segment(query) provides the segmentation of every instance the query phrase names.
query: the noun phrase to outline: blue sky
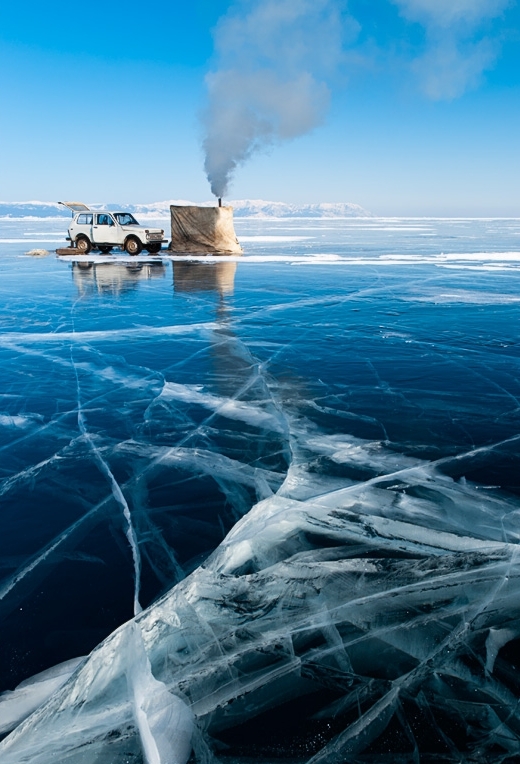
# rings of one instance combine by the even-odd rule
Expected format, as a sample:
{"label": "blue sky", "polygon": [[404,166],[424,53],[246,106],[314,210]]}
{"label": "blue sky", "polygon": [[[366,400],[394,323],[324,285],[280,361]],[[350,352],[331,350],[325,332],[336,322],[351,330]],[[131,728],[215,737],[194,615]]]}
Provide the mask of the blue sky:
{"label": "blue sky", "polygon": [[[94,0],[87,5],[32,2],[3,4],[0,14],[0,198],[4,201],[74,198],[94,202],[149,202],[167,199],[207,200],[212,197],[204,169],[204,127],[200,118],[209,103],[205,75],[226,72],[212,96],[217,111],[240,76],[240,87],[249,108],[263,109],[255,123],[261,126],[260,144],[232,175],[227,198],[259,198],[292,202],[353,201],[380,215],[520,216],[520,8],[517,0],[304,0],[217,2],[194,0],[189,4],[169,2],[111,4]],[[311,85],[304,95],[298,125],[265,96],[251,98],[248,81],[258,82],[258,71],[269,72],[268,83],[282,80],[281,101],[296,90],[302,70],[309,74]],[[233,143],[232,128],[223,133]],[[277,11],[288,11],[284,21]],[[219,121],[212,110],[211,123]]]}

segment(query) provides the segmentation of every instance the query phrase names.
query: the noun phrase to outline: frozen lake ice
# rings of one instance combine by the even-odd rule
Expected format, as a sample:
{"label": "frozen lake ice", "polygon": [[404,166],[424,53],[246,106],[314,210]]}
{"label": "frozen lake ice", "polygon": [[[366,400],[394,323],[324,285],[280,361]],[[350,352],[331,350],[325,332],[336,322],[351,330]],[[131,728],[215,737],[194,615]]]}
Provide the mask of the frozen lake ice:
{"label": "frozen lake ice", "polygon": [[26,256],[32,248],[54,249],[63,242],[68,220],[1,220],[0,383],[0,608],[2,643],[0,654],[0,759],[3,764],[185,762],[190,754],[203,764],[254,762],[515,762],[520,760],[520,582],[519,575],[520,445],[520,220],[351,219],[339,220],[236,220],[236,229],[246,251],[243,258],[112,257],[68,258]]}

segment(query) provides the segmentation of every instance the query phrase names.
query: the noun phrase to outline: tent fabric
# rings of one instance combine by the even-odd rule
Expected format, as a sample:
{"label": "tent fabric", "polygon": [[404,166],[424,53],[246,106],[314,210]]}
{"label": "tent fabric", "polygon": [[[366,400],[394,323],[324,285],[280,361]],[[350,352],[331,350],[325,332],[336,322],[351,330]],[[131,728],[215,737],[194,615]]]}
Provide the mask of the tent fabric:
{"label": "tent fabric", "polygon": [[170,249],[174,252],[183,253],[242,254],[242,250],[235,233],[233,223],[233,210],[232,206],[214,207],[182,206],[171,205],[171,240]]}

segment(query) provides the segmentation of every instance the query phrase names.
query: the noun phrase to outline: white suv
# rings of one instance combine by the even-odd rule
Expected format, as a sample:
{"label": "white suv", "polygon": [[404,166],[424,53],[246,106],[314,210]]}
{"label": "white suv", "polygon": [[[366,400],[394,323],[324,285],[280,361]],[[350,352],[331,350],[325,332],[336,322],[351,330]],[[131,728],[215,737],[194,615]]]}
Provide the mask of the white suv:
{"label": "white suv", "polygon": [[158,253],[165,242],[163,229],[151,228],[143,228],[131,214],[127,212],[91,210],[84,204],[72,202],[59,202],[76,213],[68,229],[70,244],[76,247],[80,253],[87,254],[92,248],[97,249],[103,253],[108,253],[116,246],[123,248],[129,255],[138,255],[145,248],[150,254]]}

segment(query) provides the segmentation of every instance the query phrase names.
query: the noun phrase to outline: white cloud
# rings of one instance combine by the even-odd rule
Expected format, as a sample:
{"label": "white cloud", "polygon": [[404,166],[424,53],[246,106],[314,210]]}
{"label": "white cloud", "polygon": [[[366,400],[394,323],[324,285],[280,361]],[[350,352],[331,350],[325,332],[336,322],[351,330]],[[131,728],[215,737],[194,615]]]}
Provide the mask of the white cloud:
{"label": "white cloud", "polygon": [[[215,56],[212,69],[206,78],[208,105],[203,116],[204,130],[205,169],[214,196],[225,196],[234,171],[261,147],[308,133],[323,121],[329,108],[330,86],[340,72],[366,66],[371,54],[370,41],[358,44],[360,26],[347,11],[348,0],[237,0],[220,20],[214,32]],[[406,32],[411,30],[408,24],[420,24],[425,30],[423,49],[406,64],[417,78],[424,93],[431,99],[452,99],[460,96],[468,89],[477,87],[484,71],[492,66],[500,49],[499,43],[490,36],[488,23],[502,13],[512,0],[387,0],[399,9]],[[391,46],[379,59],[389,58]]]}
{"label": "white cloud", "polygon": [[451,38],[430,47],[425,54],[413,62],[412,68],[419,78],[422,88],[426,95],[434,100],[453,99],[461,96],[468,90],[474,89],[480,84],[483,72],[492,65],[496,57],[496,47],[488,39],[462,47]]}
{"label": "white cloud", "polygon": [[497,41],[481,32],[482,25],[502,14],[512,0],[391,0],[400,10],[403,17],[409,21],[419,23],[426,29],[426,51],[412,62],[412,69],[419,78],[423,91],[432,99],[449,99],[461,96],[466,91],[479,85],[484,71],[492,66],[498,54],[500,47]]}
{"label": "white cloud", "polygon": [[408,19],[422,23],[430,27],[434,26],[444,28],[456,26],[473,27],[485,19],[494,18],[500,14],[510,4],[510,0],[392,0],[400,8],[403,16]]}

